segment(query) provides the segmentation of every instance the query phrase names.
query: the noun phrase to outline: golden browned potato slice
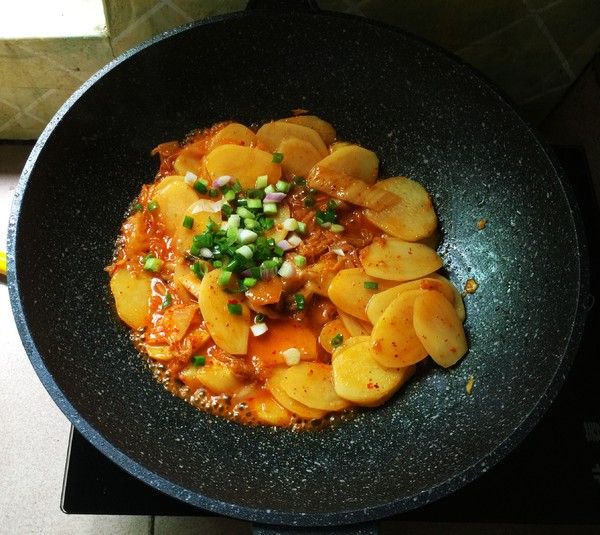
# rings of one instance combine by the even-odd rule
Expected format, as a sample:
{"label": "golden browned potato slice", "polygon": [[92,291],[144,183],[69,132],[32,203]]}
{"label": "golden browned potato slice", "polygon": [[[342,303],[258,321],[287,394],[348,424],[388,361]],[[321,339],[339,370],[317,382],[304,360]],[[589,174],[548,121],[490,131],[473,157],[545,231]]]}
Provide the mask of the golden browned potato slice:
{"label": "golden browned potato slice", "polygon": [[[209,333],[216,344],[225,351],[233,355],[246,355],[251,321],[250,316],[250,310],[246,303],[239,298],[232,297],[232,294],[225,292],[225,288],[218,284],[221,268],[209,272],[202,278],[198,300],[199,307]],[[228,304],[237,304],[241,306],[242,314],[233,314],[229,309]],[[232,276],[232,283],[237,283]],[[230,303],[235,299],[237,303]]]}
{"label": "golden browned potato slice", "polygon": [[159,184],[155,190],[152,200],[157,203],[158,207],[155,212],[159,220],[165,227],[166,232],[170,235],[175,234],[178,229],[183,226],[183,221],[188,209],[195,202],[200,198],[194,189],[181,180],[172,180]]}
{"label": "golden browned potato slice", "polygon": [[339,317],[342,321],[344,325],[353,337],[370,335],[372,328],[372,326],[369,321],[364,321],[357,318],[340,310],[338,310]]}
{"label": "golden browned potato slice", "polygon": [[239,123],[231,123],[219,131],[212,139],[210,147],[212,149],[219,145],[226,144],[235,144],[245,146],[252,146],[256,141],[256,137],[253,131]]}
{"label": "golden browned potato slice", "polygon": [[123,321],[133,329],[137,329],[143,327],[146,323],[149,313],[149,301],[152,296],[152,277],[148,272],[136,267],[126,265],[117,269],[111,278],[110,283],[111,291],[115,299],[116,308],[119,316]]}
{"label": "golden browned potato slice", "polygon": [[281,163],[282,174],[285,179],[290,180],[297,176],[307,176],[312,167],[320,160],[322,156],[313,144],[305,140],[293,137],[289,137],[281,141],[276,150],[276,152],[283,154],[283,159]]}
{"label": "golden browned potato slice", "polygon": [[425,348],[434,361],[445,368],[452,366],[466,354],[468,348],[462,323],[453,306],[446,298],[436,291],[432,291],[424,293],[416,298],[414,304],[414,330]]}
{"label": "golden browned potato slice", "polygon": [[230,144],[218,146],[205,156],[204,161],[205,169],[211,183],[221,176],[232,176],[239,180],[244,189],[253,189],[256,184],[257,177],[264,175],[268,176],[268,184],[274,184],[281,178],[281,165],[273,162],[273,154],[256,148]]}
{"label": "golden browned potato slice", "polygon": [[292,414],[275,400],[268,392],[261,392],[260,394],[247,400],[246,403],[249,410],[254,414],[255,414],[260,423],[267,425],[280,426],[285,426],[289,424]]}
{"label": "golden browned potato slice", "polygon": [[338,354],[343,353],[348,346],[364,342],[370,342],[370,336],[366,335],[360,335],[354,336],[350,335],[348,338],[344,338],[342,344],[338,347],[333,349],[331,360],[332,362]]}
{"label": "golden browned potato slice", "polygon": [[429,275],[442,267],[442,260],[434,250],[422,244],[409,242],[397,238],[383,237],[374,240],[371,244],[360,251],[359,257],[367,274],[378,278],[399,281],[409,281]]}
{"label": "golden browned potato slice", "polygon": [[294,138],[301,139],[310,143],[318,151],[322,158],[328,155],[328,150],[320,135],[316,131],[311,128],[297,124],[278,121],[264,124],[258,131],[256,135],[259,142],[270,152],[275,152],[283,140],[290,138]]}
{"label": "golden browned potato slice", "polygon": [[367,184],[371,185],[375,183],[378,177],[379,161],[375,153],[358,145],[350,144],[339,148],[317,163],[317,167],[327,167],[346,174]]}
{"label": "golden browned potato slice", "polygon": [[460,292],[452,282],[445,277],[437,273],[432,273],[430,277],[441,281],[446,283],[450,287],[453,294],[454,295],[453,304],[457,314],[462,323],[464,322],[466,317],[466,312],[464,303],[463,298]]}
{"label": "golden browned potato slice", "polygon": [[[203,199],[195,202],[186,209],[184,216],[173,234],[173,242],[176,249],[184,255],[188,254],[193,243],[193,239],[195,235],[204,233],[211,221],[220,226],[222,221],[221,203]],[[192,224],[191,229],[182,225],[186,217],[191,218]],[[209,208],[210,210],[206,211],[202,208]]]}
{"label": "golden browned potato slice", "polygon": [[402,292],[412,290],[435,290],[441,293],[452,303],[454,303],[455,296],[449,282],[430,276],[399,284],[379,293],[375,294],[369,301],[366,308],[366,312],[369,320],[373,325],[377,322],[389,304]]}
{"label": "golden browned potato slice", "polygon": [[432,235],[437,227],[438,220],[430,196],[420,183],[404,177],[394,177],[377,182],[376,187],[396,195],[399,200],[394,204],[379,211],[365,209],[365,215],[369,221],[380,228],[388,234],[412,242],[424,239]]}
{"label": "golden browned potato slice", "polygon": [[400,368],[388,368],[380,365],[372,356],[370,349],[370,341],[366,340],[359,343],[350,344],[336,352],[336,356],[332,361],[334,389],[339,396],[361,406],[373,407],[382,404],[394,394],[414,373],[415,367],[411,366]]}
{"label": "golden browned potato slice", "polygon": [[299,125],[313,129],[319,134],[326,146],[331,145],[335,140],[336,136],[336,132],[334,128],[331,124],[316,116],[312,115],[301,115],[282,119],[280,121]]}
{"label": "golden browned potato slice", "polygon": [[274,371],[267,381],[267,386],[275,399],[285,408],[303,418],[314,419],[320,419],[326,414],[325,410],[311,408],[289,396],[283,388],[282,382],[288,367],[278,367]]}
{"label": "golden browned potato slice", "polygon": [[[369,319],[366,312],[366,307],[371,298],[378,293],[397,285],[397,282],[373,277],[367,274],[363,268],[341,269],[332,280],[328,290],[328,295],[330,299],[337,308],[355,317],[365,321]],[[365,283],[370,287],[366,288]]]}
{"label": "golden browned potato slice", "polygon": [[178,175],[185,176],[189,171],[197,176],[201,176],[203,168],[203,163],[204,151],[193,145],[193,144],[184,148],[183,148],[175,160],[173,167],[175,171]]}
{"label": "golden browned potato slice", "polygon": [[190,364],[180,372],[180,378],[187,386],[194,390],[204,386],[214,393],[217,394],[233,395],[236,391],[242,387],[244,383],[236,376],[232,369],[223,362],[210,356],[205,356],[205,365],[197,366]]}
{"label": "golden browned potato slice", "polygon": [[288,396],[311,408],[327,411],[338,411],[350,406],[350,402],[338,396],[333,386],[332,379],[332,366],[319,362],[301,362],[290,367],[286,370],[281,381],[281,387]]}
{"label": "golden browned potato slice", "polygon": [[336,337],[341,337],[342,341],[349,339],[351,336],[349,331],[348,331],[340,318],[337,318],[328,322],[322,327],[318,340],[321,345],[330,355],[334,349],[332,345],[332,340]]}
{"label": "golden browned potato slice", "polygon": [[414,301],[424,291],[420,290],[410,290],[401,293],[389,305],[374,326],[371,335],[371,354],[382,366],[391,367],[402,367],[417,363],[427,357],[427,352],[416,333],[413,324]]}

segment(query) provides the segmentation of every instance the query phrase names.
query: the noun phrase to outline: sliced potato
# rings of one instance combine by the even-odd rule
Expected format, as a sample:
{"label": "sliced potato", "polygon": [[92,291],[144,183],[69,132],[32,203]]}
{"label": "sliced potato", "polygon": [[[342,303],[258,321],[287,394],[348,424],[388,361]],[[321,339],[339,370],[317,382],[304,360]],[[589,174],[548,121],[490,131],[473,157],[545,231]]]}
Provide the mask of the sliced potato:
{"label": "sliced potato", "polygon": [[[225,351],[234,355],[246,354],[250,329],[250,310],[245,302],[238,300],[237,304],[241,305],[242,313],[238,315],[230,313],[228,307],[232,300],[232,294],[225,292],[223,287],[218,284],[221,268],[209,272],[202,278],[198,302],[203,319],[210,334],[216,344]],[[237,280],[233,276],[231,284],[237,285]]]}
{"label": "sliced potato", "polygon": [[446,283],[450,288],[454,296],[453,303],[454,307],[461,322],[464,322],[466,317],[466,312],[464,304],[463,298],[460,292],[456,287],[450,280],[443,276],[437,273],[432,273],[430,277],[441,281]]}
{"label": "sliced potato", "polygon": [[329,353],[333,353],[334,349],[332,345],[332,340],[337,336],[341,336],[343,341],[350,339],[351,335],[340,318],[339,317],[326,323],[322,328],[319,335],[318,340],[322,347]]}
{"label": "sliced potato", "polygon": [[382,404],[394,394],[414,373],[415,367],[411,366],[400,368],[387,368],[382,366],[372,357],[370,349],[370,341],[366,340],[362,342],[351,344],[336,352],[336,356],[332,363],[334,389],[339,396],[361,406],[373,407]]}
{"label": "sliced potato", "polygon": [[333,349],[331,359],[331,363],[335,359],[337,355],[344,352],[347,347],[364,342],[370,342],[370,336],[366,336],[361,335],[355,336],[350,335],[349,337],[344,339],[342,343],[339,347]]}
{"label": "sliced potato", "polygon": [[[371,354],[382,366],[395,368],[407,366],[423,360],[428,353],[414,329],[413,322],[413,315],[415,299],[424,291],[421,290],[411,290],[401,293],[391,302],[374,326],[371,335]],[[446,301],[451,308],[452,306]]]}
{"label": "sliced potato", "polygon": [[218,394],[233,395],[244,384],[228,365],[213,357],[207,356],[205,364],[201,366],[189,365],[180,372],[179,376],[184,383],[194,391],[202,386],[207,388],[213,393]]}
{"label": "sliced potato", "polygon": [[336,132],[334,128],[331,124],[316,116],[312,115],[300,115],[282,119],[279,121],[296,124],[313,129],[319,134],[325,145],[330,146],[335,140],[336,136]]}
{"label": "sliced potato", "polygon": [[340,310],[338,310],[339,317],[342,321],[344,325],[353,337],[360,336],[365,336],[370,335],[372,329],[372,325],[368,321],[364,321],[357,318]]}
{"label": "sliced potato", "polygon": [[446,368],[453,365],[464,356],[468,348],[462,323],[454,308],[443,295],[435,291],[430,291],[424,293],[416,298],[414,304],[414,329],[422,344],[435,362]]}
{"label": "sliced potato", "polygon": [[339,148],[317,163],[318,167],[327,167],[348,175],[365,183],[371,185],[375,183],[378,176],[379,164],[379,160],[375,153],[358,145],[350,144]]}
{"label": "sliced potato", "polygon": [[147,344],[145,347],[148,356],[154,360],[161,361],[168,361],[172,359],[173,355],[170,351],[170,345],[151,345]]}
{"label": "sliced potato", "polygon": [[189,207],[200,198],[195,190],[182,180],[171,181],[160,187],[156,188],[152,200],[157,203],[158,207],[155,212],[159,220],[165,227],[166,232],[170,235],[174,235],[177,231],[182,226],[184,218]]}
{"label": "sliced potato", "polygon": [[281,165],[273,162],[273,154],[254,147],[250,147],[230,144],[216,146],[204,159],[204,163],[207,174],[211,183],[218,178],[225,175],[232,176],[239,180],[244,189],[254,189],[258,176],[267,175],[269,184],[275,184],[281,176]]}
{"label": "sliced potato", "polygon": [[[217,211],[197,211],[198,201],[188,207],[188,208],[173,235],[173,243],[176,249],[185,256],[189,251],[192,246],[194,236],[204,232],[211,221],[220,226],[223,221],[220,209],[220,203],[212,203],[219,207]],[[187,217],[191,218],[193,227],[189,228],[183,226],[183,221]]]}
{"label": "sliced potato", "polygon": [[274,223],[272,228],[265,230],[264,236],[268,238],[272,238],[276,244],[287,237],[288,232],[283,226],[286,219],[289,219],[291,215],[289,206],[287,202],[283,201],[278,204],[278,213],[272,216]]}
{"label": "sliced potato", "polygon": [[375,187],[393,194],[399,199],[396,203],[378,211],[366,209],[365,214],[369,221],[389,234],[407,241],[417,241],[431,236],[437,228],[438,220],[429,194],[419,183],[404,177],[394,177],[377,182]]}
{"label": "sliced potato", "polygon": [[430,276],[399,284],[374,295],[367,304],[366,311],[368,318],[373,325],[377,322],[389,304],[402,292],[412,290],[437,290],[447,298],[449,302],[454,303],[455,297],[451,285],[439,279]]}
{"label": "sliced potato", "polygon": [[[371,298],[376,294],[397,285],[397,282],[373,277],[367,274],[363,268],[352,268],[341,270],[335,275],[330,284],[328,291],[328,296],[337,308],[355,317],[365,321],[369,319],[366,312],[366,307]],[[377,288],[365,288],[365,282],[369,285],[377,285]]]}
{"label": "sliced potato", "polygon": [[285,179],[290,180],[297,176],[306,177],[311,169],[322,157],[318,150],[308,141],[294,137],[290,137],[281,141],[275,152],[282,153],[284,157],[281,163],[282,174]]}
{"label": "sliced potato", "polygon": [[223,128],[212,138],[211,142],[210,149],[214,149],[216,146],[224,144],[234,144],[244,146],[250,146],[256,143],[256,137],[253,131],[239,123],[231,123]]}
{"label": "sliced potato", "polygon": [[274,398],[285,408],[303,418],[314,419],[320,419],[326,414],[325,410],[311,408],[289,396],[281,385],[288,367],[280,367],[275,369],[267,381],[267,386]]}
{"label": "sliced potato", "polygon": [[146,325],[149,315],[149,302],[152,295],[152,276],[146,271],[136,266],[126,265],[116,270],[110,280],[110,287],[115,300],[117,312],[120,318],[133,329],[138,329]]}
{"label": "sliced potato", "polygon": [[311,128],[297,124],[286,122],[277,121],[264,124],[258,131],[256,135],[259,142],[270,152],[275,152],[283,140],[294,137],[309,142],[318,151],[322,158],[328,154],[327,148],[321,137],[316,131]]}
{"label": "sliced potato", "polygon": [[288,368],[285,372],[281,381],[281,387],[287,395],[311,408],[329,411],[338,411],[350,406],[350,402],[338,396],[333,386],[332,379],[332,366],[319,362],[302,362]]}
{"label": "sliced potato", "polygon": [[178,175],[185,176],[189,171],[197,176],[201,176],[203,169],[203,161],[206,151],[204,143],[198,143],[194,144],[191,144],[183,148],[175,160],[173,167],[175,171]]}
{"label": "sliced potato", "polygon": [[292,414],[280,404],[267,392],[262,392],[257,395],[247,400],[246,404],[249,410],[255,415],[259,422],[265,425],[280,426],[285,426],[289,424],[292,416]]}
{"label": "sliced potato", "polygon": [[360,251],[359,257],[367,274],[378,278],[399,281],[409,281],[429,275],[442,267],[442,260],[434,250],[422,244],[408,242],[397,238],[383,237],[374,240],[371,244]]}

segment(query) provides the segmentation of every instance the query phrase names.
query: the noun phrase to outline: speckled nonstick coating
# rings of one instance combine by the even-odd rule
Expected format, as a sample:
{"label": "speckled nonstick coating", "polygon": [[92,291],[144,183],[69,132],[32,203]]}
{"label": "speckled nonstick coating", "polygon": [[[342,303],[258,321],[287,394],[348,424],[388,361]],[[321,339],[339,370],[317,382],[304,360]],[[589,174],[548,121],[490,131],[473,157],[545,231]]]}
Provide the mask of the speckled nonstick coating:
{"label": "speckled nonstick coating", "polygon": [[[346,524],[380,518],[421,506],[453,491],[480,475],[516,446],[542,415],[564,380],[582,332],[588,278],[586,253],[573,200],[552,157],[507,102],[474,72],[438,50],[395,29],[356,18],[319,13],[245,12],[183,27],[142,46],[106,67],[81,88],[59,112],[32,151],[17,191],[9,229],[9,289],[17,324],[30,360],[48,391],[77,429],[102,452],[133,475],[165,493],[210,511],[258,522],[306,526]],[[445,235],[440,250],[452,280],[460,287],[472,276],[481,287],[466,299],[470,354],[451,371],[432,367],[419,375],[392,401],[335,430],[299,434],[284,430],[244,427],[197,411],[156,384],[131,344],[125,327],[116,319],[105,271],[127,207],[144,182],[152,180],[159,162],[149,154],[156,144],[227,118],[250,124],[288,115],[293,108],[304,108],[334,124],[341,138],[363,144],[380,155],[382,176],[404,174],[424,184],[432,194]],[[472,395],[465,394],[468,377],[476,377]],[[484,231],[476,228],[481,218],[489,221]]]}

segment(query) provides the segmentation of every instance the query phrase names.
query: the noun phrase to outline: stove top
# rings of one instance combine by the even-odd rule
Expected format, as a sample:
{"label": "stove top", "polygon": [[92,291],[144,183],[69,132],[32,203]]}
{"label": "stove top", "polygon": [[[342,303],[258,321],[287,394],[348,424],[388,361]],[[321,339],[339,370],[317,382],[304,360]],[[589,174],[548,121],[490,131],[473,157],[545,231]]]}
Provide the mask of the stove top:
{"label": "stove top", "polygon": [[[389,519],[402,521],[511,523],[520,524],[600,524],[600,362],[600,358],[594,332],[600,325],[600,302],[590,310],[582,342],[571,371],[557,398],[539,424],[517,448],[488,472],[458,491],[431,504]],[[69,449],[61,505],[63,512],[77,514],[114,514],[172,516],[213,516],[210,512],[193,507],[167,496],[132,477],[99,452],[73,428]],[[583,148],[558,146],[553,148],[572,184],[580,206],[586,229],[591,259],[591,274],[600,273],[600,215]],[[600,284],[592,274],[591,295],[600,296]]]}

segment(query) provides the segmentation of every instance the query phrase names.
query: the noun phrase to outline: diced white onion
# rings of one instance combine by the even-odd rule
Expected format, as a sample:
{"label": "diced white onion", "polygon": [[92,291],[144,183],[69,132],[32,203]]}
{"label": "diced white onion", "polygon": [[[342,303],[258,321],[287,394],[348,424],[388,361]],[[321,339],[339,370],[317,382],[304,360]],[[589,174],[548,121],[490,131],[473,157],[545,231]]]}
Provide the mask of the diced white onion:
{"label": "diced white onion", "polygon": [[234,178],[230,175],[223,175],[214,180],[213,183],[213,187],[221,187],[225,185]]}
{"label": "diced white onion", "polygon": [[293,276],[295,272],[295,268],[293,264],[292,263],[288,261],[284,261],[279,270],[278,273],[281,277],[285,278],[289,278]]}
{"label": "diced white onion", "polygon": [[259,323],[257,323],[250,326],[250,329],[255,337],[257,337],[267,332],[268,328],[267,324],[263,322]]}
{"label": "diced white onion", "polygon": [[238,241],[242,244],[254,243],[257,239],[258,238],[258,234],[248,229],[240,229],[238,235]]}
{"label": "diced white onion", "polygon": [[193,187],[195,183],[197,180],[197,175],[190,171],[187,171],[186,176],[185,174],[184,179],[185,183]]}
{"label": "diced white onion", "polygon": [[339,256],[345,256],[345,255],[344,251],[340,248],[335,248],[331,249],[331,251]]}
{"label": "diced white onion", "polygon": [[300,351],[296,348],[290,348],[282,352],[282,356],[284,357],[285,361],[288,366],[292,366],[298,364],[301,359],[301,355]]}
{"label": "diced white onion", "polygon": [[298,246],[302,241],[302,238],[296,234],[292,234],[286,237],[287,241],[294,247]]}
{"label": "diced white onion", "polygon": [[212,201],[208,199],[200,199],[192,204],[190,208],[188,209],[192,214],[196,214],[202,212],[216,213],[220,212],[223,206],[226,202],[224,198],[222,198],[216,201]]}
{"label": "diced white onion", "polygon": [[202,257],[207,258],[211,258],[214,256],[212,251],[208,248],[204,247],[200,249],[200,253]]}
{"label": "diced white onion", "polygon": [[292,245],[286,240],[281,240],[277,245],[278,247],[284,251],[287,251],[291,249],[292,247]]}

